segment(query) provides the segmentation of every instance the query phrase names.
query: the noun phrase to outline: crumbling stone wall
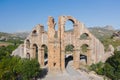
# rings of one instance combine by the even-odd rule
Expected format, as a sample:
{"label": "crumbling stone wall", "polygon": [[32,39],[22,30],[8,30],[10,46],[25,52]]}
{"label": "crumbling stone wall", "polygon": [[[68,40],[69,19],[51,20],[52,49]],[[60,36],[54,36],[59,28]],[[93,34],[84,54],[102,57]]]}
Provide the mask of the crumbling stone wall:
{"label": "crumbling stone wall", "polygon": [[[35,26],[27,38],[25,39],[24,44],[24,57],[30,58],[36,58],[36,56],[38,60],[42,67],[43,65],[44,67],[44,49],[43,45],[46,45],[48,49],[48,67],[49,71],[64,71],[65,69],[65,47],[70,44],[72,44],[74,47],[72,57],[73,55],[73,64],[76,69],[80,67],[82,65],[82,61],[80,59],[82,54],[83,54],[87,57],[86,65],[91,65],[89,64],[100,62],[98,61],[103,61],[104,53],[104,47],[102,43],[90,33],[83,23],[80,22],[74,18],[70,16],[60,16],[58,19],[58,29],[56,32],[55,28],[56,24],[53,17],[49,17],[48,20],[48,31],[46,31],[44,30],[44,26],[39,24]],[[65,31],[65,25],[66,21],[71,21],[73,24],[73,30],[69,31]],[[87,52],[86,50],[85,54],[82,52],[81,47],[83,45],[87,45]],[[81,37],[83,34],[87,36],[86,37],[85,39],[81,39]]]}

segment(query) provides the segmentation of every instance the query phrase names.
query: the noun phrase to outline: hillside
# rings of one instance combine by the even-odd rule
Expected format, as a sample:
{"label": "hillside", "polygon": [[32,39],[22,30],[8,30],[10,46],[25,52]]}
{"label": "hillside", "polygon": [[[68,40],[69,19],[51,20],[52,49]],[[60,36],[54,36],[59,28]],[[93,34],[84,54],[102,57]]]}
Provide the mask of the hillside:
{"label": "hillside", "polygon": [[113,33],[117,31],[111,27],[105,27],[107,26],[103,27],[96,27],[88,28],[90,32],[100,40],[104,39],[105,38],[110,38],[113,34]]}
{"label": "hillside", "polygon": [[[99,27],[99,26],[88,28],[91,33],[99,39],[100,39],[100,40],[104,38],[108,38],[109,37],[110,38],[113,34],[114,33],[118,30],[115,30],[112,26],[108,26],[108,25],[104,27]],[[18,37],[22,39],[24,39],[28,36],[30,32],[22,32],[8,33],[0,32],[0,39],[3,38],[18,38]],[[70,29],[70,31],[71,31],[71,30]]]}
{"label": "hillside", "polygon": [[0,40],[4,40],[13,39],[22,39],[23,40],[28,36],[29,32],[22,32],[10,33],[0,32]]}

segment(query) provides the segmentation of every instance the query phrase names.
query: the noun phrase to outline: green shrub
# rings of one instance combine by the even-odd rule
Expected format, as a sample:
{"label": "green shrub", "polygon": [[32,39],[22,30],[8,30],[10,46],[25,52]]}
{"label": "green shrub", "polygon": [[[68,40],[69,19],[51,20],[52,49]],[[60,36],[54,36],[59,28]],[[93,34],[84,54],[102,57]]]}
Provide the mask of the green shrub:
{"label": "green shrub", "polygon": [[104,74],[104,69],[103,71],[104,63],[100,62],[96,64],[92,64],[90,67],[90,70],[92,70],[96,72],[97,74],[102,75]]}

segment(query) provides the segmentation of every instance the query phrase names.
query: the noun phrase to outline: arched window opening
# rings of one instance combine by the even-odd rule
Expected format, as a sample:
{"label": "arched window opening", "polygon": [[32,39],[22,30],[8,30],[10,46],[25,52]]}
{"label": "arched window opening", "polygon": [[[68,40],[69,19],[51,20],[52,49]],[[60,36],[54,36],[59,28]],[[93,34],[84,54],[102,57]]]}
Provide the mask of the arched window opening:
{"label": "arched window opening", "polygon": [[28,48],[29,50],[30,46],[30,41],[28,40],[26,40],[26,48]]}
{"label": "arched window opening", "polygon": [[65,32],[73,31],[74,23],[72,20],[67,20],[65,24]]}
{"label": "arched window opening", "polygon": [[89,35],[87,33],[83,33],[80,37],[81,40],[89,39]]}
{"label": "arched window opening", "polygon": [[37,31],[35,30],[33,30],[32,33],[33,36],[37,36]]}
{"label": "arched window opening", "polygon": [[86,53],[88,49],[88,45],[87,44],[83,44],[81,47],[81,51],[83,55],[84,54]]}
{"label": "arched window opening", "polygon": [[36,59],[38,59],[38,46],[35,44],[33,44],[33,54],[34,54]]}
{"label": "arched window opening", "polygon": [[26,55],[27,60],[28,59],[30,59],[30,54],[28,52]]}
{"label": "arched window opening", "polygon": [[73,53],[74,47],[72,44],[70,44],[66,46],[65,49],[65,53],[68,54]]}

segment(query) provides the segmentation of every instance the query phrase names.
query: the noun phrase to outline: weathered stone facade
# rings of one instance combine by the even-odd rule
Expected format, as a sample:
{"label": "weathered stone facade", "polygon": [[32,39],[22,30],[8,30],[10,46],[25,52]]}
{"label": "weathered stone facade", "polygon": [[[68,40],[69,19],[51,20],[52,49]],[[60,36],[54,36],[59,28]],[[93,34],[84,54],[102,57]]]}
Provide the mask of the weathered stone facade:
{"label": "weathered stone facade", "polygon": [[[83,55],[83,54],[87,57],[86,62],[87,65],[89,65],[93,63],[96,63],[100,61],[103,61],[104,53],[104,47],[102,43],[89,32],[87,28],[85,28],[85,25],[74,18],[70,16],[60,16],[58,19],[58,29],[56,32],[55,28],[56,22],[55,24],[54,19],[53,17],[49,17],[48,20],[48,31],[46,31],[44,30],[44,26],[39,24],[35,26],[29,36],[25,39],[24,44],[24,57],[31,58],[29,59],[37,57],[39,62],[42,65],[40,66],[44,66],[44,55],[45,47],[43,46],[47,46],[48,50],[48,70],[51,71],[64,71],[65,69],[65,47],[70,44],[72,44],[74,47],[72,57],[73,55],[73,63],[74,68],[78,68],[82,65],[81,56],[79,55]],[[66,21],[71,21],[73,24],[73,30],[71,31],[65,31],[65,25]],[[86,50],[85,54],[82,52],[81,47],[82,45],[86,45],[87,47],[87,52]],[[86,35],[86,37],[85,39],[81,39],[82,34],[83,35]]]}

